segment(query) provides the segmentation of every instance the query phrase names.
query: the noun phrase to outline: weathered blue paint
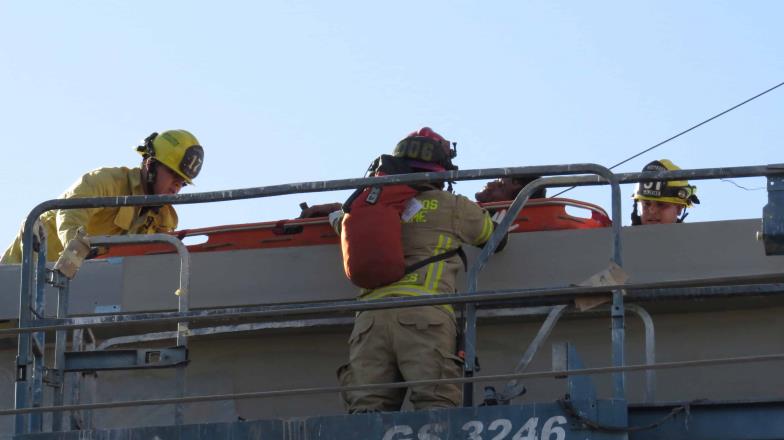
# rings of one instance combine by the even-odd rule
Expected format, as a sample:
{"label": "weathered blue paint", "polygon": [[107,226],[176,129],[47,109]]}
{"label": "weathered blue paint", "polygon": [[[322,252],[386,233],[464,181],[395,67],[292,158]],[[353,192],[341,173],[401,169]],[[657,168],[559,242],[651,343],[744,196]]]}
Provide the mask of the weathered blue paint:
{"label": "weathered blue paint", "polygon": [[[590,376],[582,375],[570,375],[567,378],[569,396],[573,399],[578,399],[588,401],[592,401],[596,400],[596,391],[592,380]],[[558,365],[554,363],[559,359],[565,355],[565,370],[580,370],[586,368],[582,361],[574,345],[565,341],[564,343],[557,343],[553,345],[553,369],[557,370]]]}
{"label": "weathered blue paint", "polygon": [[[683,412],[652,429],[632,433],[630,438],[636,440],[657,440],[661,439],[674,440],[711,440],[754,439],[759,440],[784,438],[784,401],[769,401],[767,402],[709,402],[693,403],[689,405],[688,414]],[[671,404],[667,405],[646,405],[629,408],[630,426],[644,426],[659,420],[681,404]]]}
{"label": "weathered blue paint", "polygon": [[120,370],[151,368],[162,368],[175,367],[188,362],[186,347],[174,347],[170,348],[148,349],[128,349],[97,351],[83,351],[65,352],[65,364],[64,371],[68,372],[81,371]]}
{"label": "weathered blue paint", "polygon": [[[590,439],[624,439],[625,434],[593,432],[571,422],[558,404],[543,404],[477,407],[411,412],[366,414],[310,418],[305,420],[306,439],[311,440],[420,440],[495,439],[510,439],[515,438],[549,440]],[[610,425],[618,424],[619,410],[611,401],[594,401],[598,419]]]}
{"label": "weathered blue paint", "polygon": [[[624,432],[608,432],[626,417],[626,407],[613,400],[594,400],[596,418],[590,419],[608,430],[588,428],[567,414],[556,403],[447,409],[415,412],[383,413],[317,417],[291,420],[245,421],[230,423],[212,423],[192,425],[16,435],[13,440],[148,440],[157,438],[161,440],[211,440],[216,439],[239,440],[454,440],[477,438],[511,440],[519,431],[521,439],[536,438],[540,440],[613,440],[627,438]],[[706,402],[690,404],[688,409],[655,425],[683,403],[631,406],[628,410],[629,425],[633,428],[628,437],[632,440],[681,440],[784,439],[784,401],[766,402]],[[652,424],[657,426],[635,431],[635,427],[645,427]],[[532,432],[524,430],[524,426],[534,430],[533,436],[527,437]],[[542,432],[549,421],[549,432]],[[558,429],[563,429],[563,438]]]}
{"label": "weathered blue paint", "polygon": [[149,427],[105,430],[87,431],[77,431],[41,434],[17,435],[13,440],[150,440],[154,439],[163,440],[266,440],[290,439],[286,433],[286,423],[280,420],[270,420],[268,421],[255,421],[227,423],[213,423],[160,427]]}

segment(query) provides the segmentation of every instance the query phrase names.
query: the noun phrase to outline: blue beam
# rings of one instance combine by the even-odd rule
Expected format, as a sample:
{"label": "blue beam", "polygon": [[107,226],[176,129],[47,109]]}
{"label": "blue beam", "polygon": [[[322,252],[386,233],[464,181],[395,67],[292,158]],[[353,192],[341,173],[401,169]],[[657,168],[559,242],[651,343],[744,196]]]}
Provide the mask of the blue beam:
{"label": "blue beam", "polygon": [[[698,440],[709,440],[752,439],[759,440],[784,438],[784,401],[769,401],[765,402],[734,402],[696,403],[688,406],[688,411],[683,411],[652,429],[631,433],[630,440],[656,440],[660,439],[677,440],[683,439]],[[641,406],[630,407],[629,418],[629,426],[644,426],[657,422],[682,404],[669,404],[671,405]]]}
{"label": "blue beam", "polygon": [[238,439],[261,440],[458,440],[462,439],[585,440],[657,440],[661,439],[674,440],[760,440],[784,438],[784,401],[693,403],[686,408],[682,403],[629,406],[628,412],[630,432],[619,429],[627,415],[624,402],[612,400],[598,400],[593,402],[574,402],[576,408],[594,404],[594,411],[579,411],[584,420],[580,420],[556,403],[461,408],[424,411],[328,416],[286,420],[248,421],[191,425],[16,435],[13,440],[133,440],[154,438],[188,440]]}

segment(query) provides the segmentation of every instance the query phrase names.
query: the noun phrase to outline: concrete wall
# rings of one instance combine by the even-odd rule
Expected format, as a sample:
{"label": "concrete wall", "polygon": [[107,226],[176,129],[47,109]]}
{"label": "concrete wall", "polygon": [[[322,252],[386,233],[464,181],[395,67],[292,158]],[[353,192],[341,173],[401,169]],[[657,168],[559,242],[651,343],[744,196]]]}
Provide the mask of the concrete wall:
{"label": "concrete wall", "polygon": [[[271,330],[191,339],[191,363],[187,368],[189,394],[213,394],[336,385],[335,369],[346,360],[349,324],[296,329]],[[345,298],[353,297],[355,291],[342,276],[337,247],[316,246],[305,248],[194,254],[191,306],[202,307]],[[623,235],[625,267],[633,282],[781,272],[783,257],[767,257],[753,235],[760,226],[758,219],[649,227],[625,228]],[[652,306],[657,335],[657,360],[663,362],[784,352],[784,304],[780,299],[750,298],[746,300],[729,299],[684,303],[658,303]],[[609,229],[514,234],[506,251],[494,257],[480,279],[480,289],[562,286],[580,281],[607,266],[610,252]],[[85,313],[99,306],[115,305],[123,311],[175,309],[176,260],[171,254],[88,262],[72,288],[72,310]],[[781,362],[659,371],[657,397],[661,400],[784,398],[784,377]],[[189,405],[186,422],[234,421],[239,417],[253,419],[341,413],[337,394],[216,402]],[[484,374],[510,373],[545,317],[522,314],[507,318],[486,318],[479,323],[478,347]],[[572,341],[588,367],[610,366],[610,330],[606,312],[566,315],[528,371],[550,370],[550,341]],[[174,396],[173,369],[130,372],[102,372],[99,376],[97,401],[111,401]],[[143,407],[96,412],[98,427],[119,427],[171,424],[172,407]],[[13,406],[14,339],[0,340],[0,400],[0,407]],[[0,266],[0,314],[5,319],[14,318],[18,285],[18,266]],[[566,391],[563,380],[541,379],[529,381],[523,401],[552,401]],[[627,363],[643,363],[643,332],[639,319],[627,316]],[[642,400],[644,373],[628,374],[629,400]],[[601,396],[609,397],[609,376],[595,377]],[[12,419],[0,417],[0,433],[11,432]]]}
{"label": "concrete wall", "polygon": [[[190,305],[194,308],[352,298],[357,290],[344,277],[338,245],[201,253],[192,254]],[[622,233],[624,267],[633,282],[776,273],[784,266],[784,256],[765,257],[762,242],[755,240],[755,233],[762,228],[759,219],[688,224],[626,227]],[[480,277],[480,289],[525,288],[563,286],[579,282],[606,267],[610,256],[610,229],[555,231],[511,234],[507,250],[494,256]],[[177,287],[179,262],[174,254],[90,261],[85,264],[71,287],[71,313],[94,313],[97,306],[127,312],[163,310],[176,310],[177,298],[173,293]],[[0,265],[0,319],[14,319],[18,313],[19,266]],[[48,302],[49,308],[55,303],[51,294]],[[469,249],[469,257],[478,253]]]}
{"label": "concrete wall", "polygon": [[[187,368],[188,394],[198,395],[314,387],[337,385],[335,370],[347,357],[348,326],[295,331],[271,331],[193,340],[190,346],[191,363]],[[719,311],[684,313],[654,313],[657,344],[657,362],[668,362],[784,352],[784,306],[737,311]],[[664,370],[657,372],[657,399],[665,401],[691,400],[700,398],[734,400],[745,399],[784,398],[784,378],[781,361],[755,364]],[[337,414],[342,411],[337,394],[329,394],[202,403],[189,405],[186,422],[234,421],[239,417],[251,419]],[[543,321],[543,316],[538,318],[517,318],[480,321],[478,344],[482,368],[481,375],[510,373]],[[550,344],[557,341],[573,341],[587,367],[610,366],[610,334],[608,316],[569,315],[560,322],[528,371],[550,370],[551,364]],[[114,401],[174,396],[174,370],[147,370],[128,372],[100,372],[98,378],[97,401]],[[119,427],[165,425],[173,422],[172,406],[156,406],[98,411],[94,414],[99,427]],[[537,379],[524,382],[528,391],[519,402],[553,401],[566,391],[564,380]],[[0,350],[0,405],[5,408],[12,407],[14,350]],[[644,363],[643,330],[639,321],[630,314],[627,323],[627,363],[632,364]],[[628,393],[630,401],[642,401],[644,386],[644,372],[627,374]],[[610,376],[594,376],[601,397],[610,397]],[[0,432],[11,432],[12,418],[0,418]]]}

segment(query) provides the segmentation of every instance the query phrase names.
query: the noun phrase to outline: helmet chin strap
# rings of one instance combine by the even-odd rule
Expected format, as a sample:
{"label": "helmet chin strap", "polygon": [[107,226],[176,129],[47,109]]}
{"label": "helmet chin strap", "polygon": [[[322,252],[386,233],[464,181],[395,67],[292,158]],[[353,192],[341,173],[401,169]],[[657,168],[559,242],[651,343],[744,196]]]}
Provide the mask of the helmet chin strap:
{"label": "helmet chin strap", "polygon": [[155,182],[157,178],[157,161],[155,158],[155,150],[153,146],[153,143],[158,134],[157,132],[152,132],[144,141],[143,145],[137,147],[137,151],[143,154],[146,176],[145,182],[143,182],[145,193],[149,195],[155,194],[154,189]]}
{"label": "helmet chin strap", "polygon": [[157,178],[157,172],[158,162],[154,159],[148,157],[146,165],[146,178],[144,184],[145,193],[149,195],[154,195],[155,191],[154,189]]}
{"label": "helmet chin strap", "polygon": [[638,209],[638,205],[637,200],[633,201],[633,209],[631,215],[631,223],[633,226],[640,225],[642,224],[640,214],[639,216]]}
{"label": "helmet chin strap", "polygon": [[[154,195],[156,194],[154,189],[157,178],[157,173],[159,164],[154,158],[147,158],[148,162],[146,165],[146,177],[143,182],[144,190],[147,195]],[[141,207],[139,212],[141,216],[148,211],[158,212],[163,205],[158,205],[156,206],[149,206]]]}

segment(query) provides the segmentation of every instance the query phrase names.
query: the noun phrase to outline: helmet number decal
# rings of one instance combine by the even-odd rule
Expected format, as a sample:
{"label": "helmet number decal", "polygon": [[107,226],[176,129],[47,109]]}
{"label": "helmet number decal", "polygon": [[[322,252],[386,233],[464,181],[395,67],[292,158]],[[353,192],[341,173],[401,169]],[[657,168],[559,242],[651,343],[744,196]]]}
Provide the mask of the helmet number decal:
{"label": "helmet number decal", "polygon": [[648,182],[642,182],[642,187],[640,193],[644,195],[656,197],[660,197],[662,193],[662,189],[663,183],[662,181],[650,181]]}
{"label": "helmet number decal", "polygon": [[422,144],[418,143],[413,143],[412,145],[417,145],[419,150],[417,155],[421,160],[426,161],[431,161],[433,158],[433,153],[434,147],[432,143],[426,143]]}
{"label": "helmet number decal", "polygon": [[407,142],[403,142],[399,143],[395,151],[395,155],[423,161],[433,161],[434,145],[431,143],[412,139]]}
{"label": "helmet number decal", "polygon": [[203,157],[204,155],[202,147],[198,145],[195,145],[190,147],[186,150],[180,163],[180,170],[187,176],[192,179],[196,177],[199,173],[203,163]]}
{"label": "helmet number decal", "polygon": [[455,156],[456,152],[450,148],[448,142],[444,141],[437,141],[424,137],[411,137],[404,139],[397,144],[394,150],[394,156],[400,158],[433,163],[440,165],[447,170],[457,170],[456,166],[452,164],[451,158]]}

